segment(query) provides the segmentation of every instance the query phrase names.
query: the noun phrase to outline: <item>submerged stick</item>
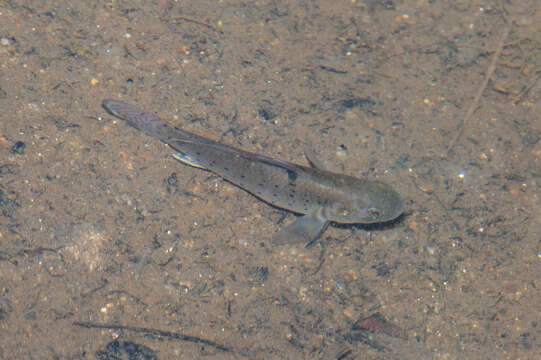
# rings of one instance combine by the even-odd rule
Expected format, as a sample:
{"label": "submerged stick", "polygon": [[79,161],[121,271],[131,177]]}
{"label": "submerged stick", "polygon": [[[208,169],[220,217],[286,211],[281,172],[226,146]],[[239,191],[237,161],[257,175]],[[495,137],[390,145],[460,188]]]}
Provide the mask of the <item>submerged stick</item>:
{"label": "submerged stick", "polygon": [[485,78],[465,116],[459,126],[456,135],[452,139],[447,147],[446,156],[447,157],[451,151],[462,134],[465,126],[471,119],[472,116],[476,109],[481,97],[485,90],[494,72],[496,65],[496,63],[502,51],[505,42],[509,34],[511,28],[512,22],[505,27],[505,28],[500,41],[497,47],[490,64],[487,70]]}
{"label": "submerged stick", "polygon": [[149,328],[115,324],[103,324],[87,322],[74,322],[73,325],[76,326],[88,328],[115,330],[124,330],[151,336],[168,338],[181,341],[185,341],[210,346],[225,352],[230,352],[232,349],[222,344],[217,343],[210,340],[204,339],[197,337],[178,333],[172,332]]}

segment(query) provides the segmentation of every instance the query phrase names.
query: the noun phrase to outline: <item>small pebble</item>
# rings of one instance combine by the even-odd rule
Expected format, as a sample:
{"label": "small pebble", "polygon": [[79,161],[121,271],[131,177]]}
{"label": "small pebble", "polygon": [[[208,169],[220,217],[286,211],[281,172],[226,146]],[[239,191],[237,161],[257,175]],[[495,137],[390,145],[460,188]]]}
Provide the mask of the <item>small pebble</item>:
{"label": "small pebble", "polygon": [[13,154],[17,154],[21,155],[24,154],[25,148],[26,148],[26,144],[24,142],[20,141],[18,141],[11,147],[11,151]]}

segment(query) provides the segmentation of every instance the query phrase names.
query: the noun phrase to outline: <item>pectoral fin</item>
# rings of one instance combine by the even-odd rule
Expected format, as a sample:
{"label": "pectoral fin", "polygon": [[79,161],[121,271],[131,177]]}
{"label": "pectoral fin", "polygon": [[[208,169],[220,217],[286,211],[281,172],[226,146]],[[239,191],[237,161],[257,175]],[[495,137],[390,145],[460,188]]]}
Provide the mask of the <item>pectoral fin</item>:
{"label": "pectoral fin", "polygon": [[319,209],[313,213],[305,215],[296,219],[294,222],[275,233],[272,240],[274,244],[279,245],[298,242],[306,242],[308,247],[325,231],[329,224],[329,222],[323,214],[323,209]]}
{"label": "pectoral fin", "polygon": [[193,167],[202,169],[206,169],[206,168],[194,159],[188,155],[178,152],[174,152],[172,155],[175,159],[183,163]]}

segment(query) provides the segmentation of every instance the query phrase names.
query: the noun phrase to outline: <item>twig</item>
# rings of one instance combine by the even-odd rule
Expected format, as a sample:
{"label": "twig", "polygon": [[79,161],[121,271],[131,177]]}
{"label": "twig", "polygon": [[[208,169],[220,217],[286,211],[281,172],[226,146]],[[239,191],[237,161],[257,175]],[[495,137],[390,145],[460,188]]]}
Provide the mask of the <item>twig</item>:
{"label": "twig", "polygon": [[213,347],[224,352],[230,352],[232,349],[221,344],[208,340],[188,335],[166,331],[149,328],[131,326],[114,324],[102,324],[87,322],[74,322],[73,325],[88,328],[92,328],[112,330],[125,330],[157,337],[163,337],[183,341],[192,342],[197,344],[201,344]]}
{"label": "twig", "polygon": [[496,67],[496,63],[502,51],[505,42],[509,34],[513,22],[507,24],[502,35],[501,39],[495,52],[494,53],[492,60],[487,70],[485,78],[464,118],[458,127],[456,135],[452,139],[447,147],[446,158],[451,151],[462,134],[465,126],[471,119],[472,116],[476,109],[480,99],[484,92],[491,78]]}
{"label": "twig", "polygon": [[189,22],[206,27],[212,30],[221,34],[223,34],[225,33],[221,30],[207,23],[185,16],[179,15],[180,16],[175,16],[174,19],[184,20],[185,21]]}
{"label": "twig", "polygon": [[523,100],[536,85],[537,83],[541,78],[541,70],[537,70],[536,72],[536,76],[531,83],[525,89],[521,91],[518,95],[513,101],[513,105],[515,105],[515,106],[519,103],[523,101]]}

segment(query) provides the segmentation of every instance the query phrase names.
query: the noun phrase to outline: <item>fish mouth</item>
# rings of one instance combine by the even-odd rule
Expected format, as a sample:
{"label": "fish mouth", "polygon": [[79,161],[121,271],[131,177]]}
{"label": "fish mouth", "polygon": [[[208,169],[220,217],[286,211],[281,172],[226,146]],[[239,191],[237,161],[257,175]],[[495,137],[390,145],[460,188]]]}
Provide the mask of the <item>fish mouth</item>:
{"label": "fish mouth", "polygon": [[399,199],[398,201],[399,201],[398,207],[395,213],[396,214],[395,218],[396,218],[403,214],[405,210],[405,206],[403,201]]}
{"label": "fish mouth", "polygon": [[385,219],[381,221],[392,221],[396,219],[402,215],[404,213],[405,209],[405,205],[398,195],[396,195],[392,209],[387,215]]}
{"label": "fish mouth", "polygon": [[398,201],[395,207],[394,211],[393,211],[387,215],[389,215],[386,220],[383,221],[387,222],[390,222],[395,220],[401,216],[404,212],[405,211],[405,207],[404,202],[400,199],[398,199]]}

